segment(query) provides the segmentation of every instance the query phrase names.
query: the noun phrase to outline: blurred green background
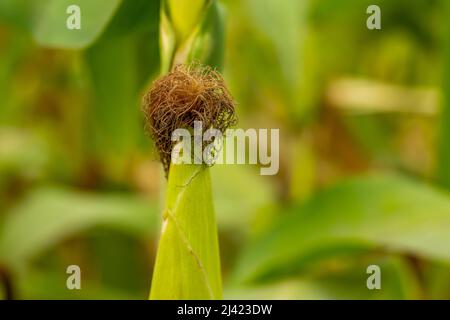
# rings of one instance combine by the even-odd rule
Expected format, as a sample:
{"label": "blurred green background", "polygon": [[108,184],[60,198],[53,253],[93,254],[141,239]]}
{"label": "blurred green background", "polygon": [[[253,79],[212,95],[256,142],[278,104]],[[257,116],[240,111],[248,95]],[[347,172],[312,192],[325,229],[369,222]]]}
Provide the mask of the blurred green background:
{"label": "blurred green background", "polygon": [[[239,128],[280,128],[280,173],[275,176],[260,176],[258,166],[216,166],[212,168],[214,200],[218,219],[225,299],[450,299],[450,101],[450,35],[447,31],[450,11],[446,0],[222,0],[211,18],[214,33],[204,35],[210,51],[206,62],[223,66],[223,74],[238,104]],[[139,102],[144,92],[161,71],[161,54],[159,45],[160,3],[155,0],[0,0],[0,298],[33,299],[147,299],[159,233],[163,196],[166,182],[151,140],[145,133]],[[64,28],[67,5],[75,3],[82,7],[82,31],[75,35]],[[73,264],[81,266],[82,290],[66,289],[66,267]],[[374,263],[382,269],[382,290],[368,290],[366,267]],[[366,8],[377,3],[382,10],[382,30],[368,30]]]}

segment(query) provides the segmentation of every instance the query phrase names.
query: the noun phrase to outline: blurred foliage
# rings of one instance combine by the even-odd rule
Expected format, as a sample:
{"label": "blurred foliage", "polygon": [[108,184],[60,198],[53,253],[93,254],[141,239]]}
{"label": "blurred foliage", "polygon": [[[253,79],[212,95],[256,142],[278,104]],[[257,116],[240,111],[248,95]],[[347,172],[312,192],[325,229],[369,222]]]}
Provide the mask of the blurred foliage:
{"label": "blurred foliage", "polygon": [[[273,177],[260,176],[256,166],[216,166],[211,169],[213,195],[219,226],[225,298],[366,299],[450,299],[450,240],[449,149],[449,7],[446,0],[302,0],[233,0],[213,1],[202,24],[185,19],[181,0],[161,1],[171,7],[161,10],[160,0],[69,1],[82,7],[82,31],[74,34],[65,28],[67,1],[1,0],[0,5],[0,273],[0,297],[6,298],[3,289],[10,283],[13,297],[31,299],[144,299],[148,296],[158,234],[162,199],[166,184],[151,141],[145,134],[140,107],[142,93],[169,62],[165,61],[166,52],[188,46],[192,56],[219,68],[223,64],[223,73],[238,104],[239,128],[280,128],[280,173]],[[67,265],[78,264],[82,271],[82,291],[68,291],[65,286]],[[371,31],[366,28],[366,7],[377,3],[382,9],[382,31]],[[382,268],[382,291],[366,289],[366,267],[375,263]],[[378,97],[379,83],[390,95]],[[195,27],[195,42],[184,37]],[[204,1],[197,1],[185,10],[196,10]],[[353,85],[334,89],[343,79]],[[391,102],[402,101],[402,112]],[[376,99],[363,103],[369,92]],[[419,106],[432,104],[427,113]],[[165,44],[159,35],[167,35]],[[425,92],[437,98],[429,100]]]}
{"label": "blurred foliage", "polygon": [[302,205],[288,209],[286,215],[278,220],[270,231],[244,252],[243,259],[237,269],[237,277],[246,280],[273,277],[293,270],[297,271],[313,263],[338,254],[344,255],[348,252],[379,248],[379,250],[404,252],[411,255],[450,262],[450,253],[448,249],[450,221],[449,211],[450,201],[448,194],[439,192],[428,187],[419,185],[411,181],[393,177],[378,175],[340,183],[331,188],[316,195]]}
{"label": "blurred foliage", "polygon": [[[442,113],[441,121],[439,147],[438,174],[439,181],[445,188],[450,188],[450,169],[448,165],[450,161],[450,151],[448,139],[450,135],[450,62],[450,31],[445,39],[445,55],[446,59],[444,61],[444,85],[443,89],[446,100],[445,101]],[[446,14],[447,18],[450,17],[450,6],[447,2],[446,9]]]}
{"label": "blurred foliage", "polygon": [[[102,225],[117,228],[134,236],[148,237],[155,228],[155,210],[151,210],[147,202],[139,198],[135,199],[128,196],[82,194],[76,193],[53,187],[48,189],[36,190],[19,204],[4,222],[0,243],[0,256],[4,264],[14,266],[24,265],[35,256],[43,251],[50,245],[62,240],[61,238],[72,235],[96,225]],[[39,228],[35,227],[44,220],[46,224]]]}
{"label": "blurred foliage", "polygon": [[[89,45],[101,34],[120,4],[122,0],[99,0],[95,1],[83,0],[74,1],[68,0],[61,1],[49,0],[45,0],[35,7],[35,25],[32,26],[33,33],[37,43],[44,46],[62,48],[81,48]],[[77,33],[72,30],[64,27],[66,25],[67,15],[60,14],[73,5],[80,7],[80,28]],[[73,13],[69,10],[68,14]]]}

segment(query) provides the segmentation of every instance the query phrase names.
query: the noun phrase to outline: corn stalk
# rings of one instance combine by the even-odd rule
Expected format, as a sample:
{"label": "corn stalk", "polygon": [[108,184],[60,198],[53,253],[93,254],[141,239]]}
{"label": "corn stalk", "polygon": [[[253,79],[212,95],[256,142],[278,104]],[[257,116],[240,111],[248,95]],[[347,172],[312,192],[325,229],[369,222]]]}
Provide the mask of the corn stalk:
{"label": "corn stalk", "polygon": [[[150,299],[221,299],[222,293],[220,262],[217,229],[213,205],[209,168],[204,165],[171,164],[169,173],[162,228],[153,275]],[[201,0],[163,0],[161,7],[160,37],[162,74],[167,73],[175,64],[188,62],[194,59],[218,67],[222,55],[215,52],[222,49],[224,45],[218,45],[217,41],[223,41],[219,7],[216,2]]]}

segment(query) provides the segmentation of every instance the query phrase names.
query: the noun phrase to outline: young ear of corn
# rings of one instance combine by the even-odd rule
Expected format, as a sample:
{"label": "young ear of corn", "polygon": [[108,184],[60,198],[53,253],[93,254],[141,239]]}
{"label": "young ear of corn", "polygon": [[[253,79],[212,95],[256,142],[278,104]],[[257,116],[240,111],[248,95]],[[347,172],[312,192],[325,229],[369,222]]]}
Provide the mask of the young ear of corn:
{"label": "young ear of corn", "polygon": [[166,204],[163,215],[162,231],[154,271],[150,299],[220,299],[222,295],[219,250],[218,246],[217,229],[212,200],[210,176],[208,168],[202,165],[181,164],[177,165],[171,164],[167,189]]}
{"label": "young ear of corn", "polygon": [[[169,170],[167,190],[161,232],[151,286],[150,299],[222,299],[221,273],[217,229],[213,205],[209,168],[203,164],[176,164],[172,163]],[[193,52],[193,42],[198,47],[197,35],[203,32],[204,21],[209,11],[216,3],[208,0],[163,0],[161,8],[161,58],[163,74],[168,73],[176,63],[187,63],[188,59],[197,58]],[[185,11],[186,6],[192,9]]]}

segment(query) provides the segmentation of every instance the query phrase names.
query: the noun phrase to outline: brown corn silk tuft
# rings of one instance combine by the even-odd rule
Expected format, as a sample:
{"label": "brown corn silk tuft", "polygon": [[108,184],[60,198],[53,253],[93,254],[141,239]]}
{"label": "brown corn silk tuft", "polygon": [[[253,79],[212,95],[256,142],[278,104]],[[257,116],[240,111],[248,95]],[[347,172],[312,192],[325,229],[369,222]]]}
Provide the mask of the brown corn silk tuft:
{"label": "brown corn silk tuft", "polygon": [[175,66],[171,72],[155,81],[143,100],[143,111],[145,115],[146,127],[155,142],[162,163],[167,177],[170,168],[171,154],[174,143],[171,139],[172,132],[179,128],[192,129],[195,121],[203,121],[203,132],[210,128],[215,128],[224,133],[227,128],[236,124],[235,103],[220,73],[210,67],[195,63],[187,65],[182,64]]}

